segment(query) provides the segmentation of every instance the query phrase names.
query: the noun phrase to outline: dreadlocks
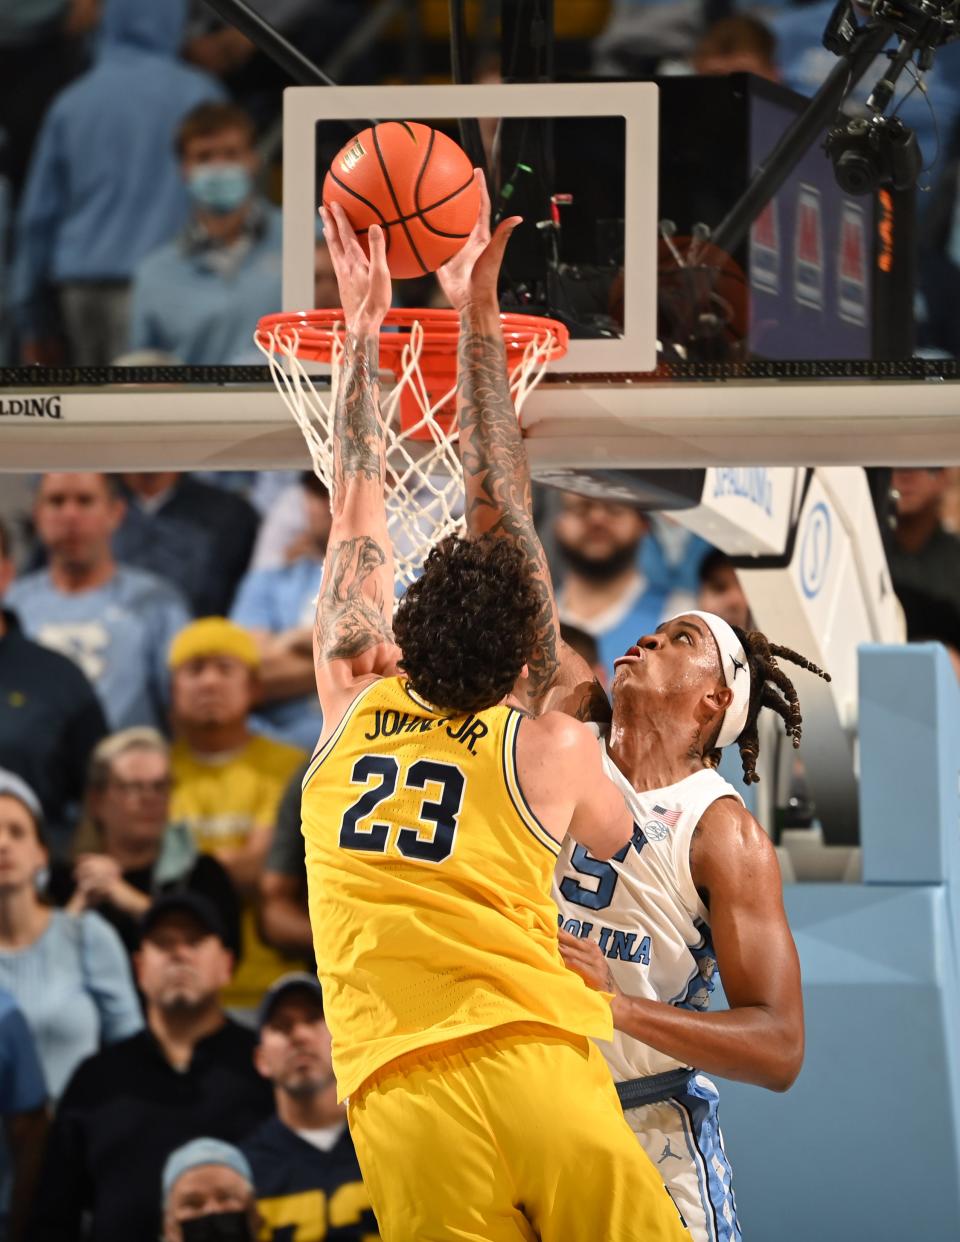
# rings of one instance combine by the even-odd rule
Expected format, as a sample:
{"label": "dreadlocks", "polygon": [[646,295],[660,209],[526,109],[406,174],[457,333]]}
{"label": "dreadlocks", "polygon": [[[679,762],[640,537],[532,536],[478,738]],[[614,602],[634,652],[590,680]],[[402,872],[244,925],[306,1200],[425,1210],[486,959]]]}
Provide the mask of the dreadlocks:
{"label": "dreadlocks", "polygon": [[787,736],[792,737],[794,749],[799,747],[802,734],[802,718],[798,696],[792,682],[776,662],[781,658],[830,682],[830,675],[798,653],[788,648],[770,643],[766,636],[758,631],[746,631],[733,627],[748,657],[751,680],[751,689],[747,720],[737,740],[743,767],[744,782],[749,785],[760,780],[755,770],[759,752],[758,723],[760,710],[765,707],[775,711],[784,722]]}

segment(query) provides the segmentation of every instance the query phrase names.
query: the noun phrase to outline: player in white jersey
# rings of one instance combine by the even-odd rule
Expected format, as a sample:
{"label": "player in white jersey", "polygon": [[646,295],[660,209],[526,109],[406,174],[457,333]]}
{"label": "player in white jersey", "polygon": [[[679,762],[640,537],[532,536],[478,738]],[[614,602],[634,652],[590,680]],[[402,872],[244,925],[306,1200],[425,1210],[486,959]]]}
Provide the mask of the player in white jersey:
{"label": "player in white jersey", "polygon": [[[779,871],[773,845],[732,788],[713,771],[721,747],[738,739],[747,780],[756,779],[757,716],[763,705],[778,710],[798,745],[801,723],[797,694],[776,660],[787,658],[819,674],[820,670],[754,632],[737,634],[718,617],[690,613],[668,622],[617,660],[611,729],[604,741],[604,765],[635,812],[634,840],[606,863],[573,849],[562,854],[556,875],[568,964],[614,994],[615,1042],[606,1048],[629,1123],[667,1182],[697,1242],[730,1242],[740,1237],[726,1162],[716,1120],[716,1093],[706,1071],[784,1091],[799,1071],[803,1053],[802,999],[797,955],[783,910]],[[540,648],[530,662],[526,705],[533,714],[557,707],[583,719],[611,721],[610,706],[584,660],[562,642],[548,570],[533,526],[529,472],[508,386],[502,350],[471,333],[460,331],[460,448],[470,534],[497,531],[523,548],[542,593]],[[483,215],[466,246],[438,275],[453,306],[468,305],[492,280],[483,256],[489,237]],[[705,1013],[718,966],[731,1010]],[[469,400],[478,385],[485,400]]]}
{"label": "player in white jersey", "polygon": [[[778,710],[797,746],[802,725],[796,692],[776,660],[791,659],[819,675],[820,671],[785,648],[771,647],[762,634],[735,630],[714,614],[691,611],[667,622],[617,661],[613,688],[613,720],[603,745],[605,768],[621,789],[636,821],[633,842],[605,864],[583,851],[563,850],[556,870],[555,889],[562,924],[561,949],[569,965],[600,988],[614,993],[615,1039],[604,1048],[630,1125],[661,1173],[697,1242],[734,1242],[741,1237],[728,1163],[717,1119],[717,1092],[707,1072],[783,1091],[791,1085],[803,1060],[803,1027],[799,964],[783,908],[779,871],[773,847],[734,789],[713,770],[720,748],[739,740],[746,780],[756,779],[757,717],[762,705]],[[718,971],[731,1009],[707,1013]]]}

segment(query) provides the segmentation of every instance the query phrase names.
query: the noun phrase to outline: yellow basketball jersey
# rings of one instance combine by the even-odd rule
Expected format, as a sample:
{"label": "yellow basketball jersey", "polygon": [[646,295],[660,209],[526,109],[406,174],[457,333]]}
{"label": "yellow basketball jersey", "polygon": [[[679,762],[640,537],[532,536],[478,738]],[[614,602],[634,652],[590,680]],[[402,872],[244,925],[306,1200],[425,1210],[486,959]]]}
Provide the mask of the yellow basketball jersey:
{"label": "yellow basketball jersey", "polygon": [[515,772],[515,744],[522,713],[502,705],[468,716],[446,716],[417,696],[402,678],[379,679],[361,692],[317,755],[305,777],[302,807],[311,923],[340,1097],[347,1096],[381,1065],[409,1051],[514,1022],[540,1022],[574,1034],[610,1039],[613,1029],[608,1001],[564,966],[557,949],[557,911],[549,893],[559,846],[527,807]]}
{"label": "yellow basketball jersey", "polygon": [[[182,740],[174,744],[172,755],[174,786],[170,818],[187,823],[200,852],[215,854],[218,850],[241,847],[255,827],[274,825],[281,797],[292,775],[307,757],[301,750],[261,736],[253,736],[242,749],[226,758],[219,756],[212,760],[193,754]],[[254,1009],[273,980],[291,969],[291,960],[263,942],[258,930],[255,903],[248,899],[241,904],[242,959],[221,999],[230,1007]]]}

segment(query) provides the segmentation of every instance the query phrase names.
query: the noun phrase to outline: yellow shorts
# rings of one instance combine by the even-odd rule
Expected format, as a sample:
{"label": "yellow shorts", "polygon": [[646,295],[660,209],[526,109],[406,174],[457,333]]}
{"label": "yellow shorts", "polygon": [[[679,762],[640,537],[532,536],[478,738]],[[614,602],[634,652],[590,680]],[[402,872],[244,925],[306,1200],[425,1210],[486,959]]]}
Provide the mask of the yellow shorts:
{"label": "yellow shorts", "polygon": [[349,1102],[349,1125],[384,1242],[660,1242],[689,1242],[689,1237],[656,1169],[641,1149],[624,1118],[606,1063],[591,1041],[533,1024],[516,1024],[412,1053],[392,1061],[368,1078]]}

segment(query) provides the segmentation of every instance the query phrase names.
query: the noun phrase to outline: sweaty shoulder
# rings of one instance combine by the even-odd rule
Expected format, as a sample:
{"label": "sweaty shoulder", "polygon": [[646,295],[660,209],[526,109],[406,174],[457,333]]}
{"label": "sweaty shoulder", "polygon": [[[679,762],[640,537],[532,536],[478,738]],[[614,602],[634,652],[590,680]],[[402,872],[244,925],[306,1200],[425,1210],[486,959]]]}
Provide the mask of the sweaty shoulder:
{"label": "sweaty shoulder", "polygon": [[590,747],[596,748],[598,735],[596,726],[580,722],[562,711],[549,711],[537,717],[525,719],[521,733],[526,732],[529,738],[549,747],[553,755],[566,757]]}
{"label": "sweaty shoulder", "polygon": [[735,797],[722,797],[713,802],[702,814],[691,843],[690,854],[690,870],[695,885],[702,895],[721,882],[726,887],[731,884],[741,892],[741,886],[762,882],[765,874],[772,874],[771,865],[775,868],[779,883],[779,870],[776,866],[776,854],[770,838],[755,818]]}
{"label": "sweaty shoulder", "polygon": [[698,832],[694,839],[696,844],[698,837],[705,843],[723,850],[735,850],[771,846],[769,836],[755,818],[736,797],[724,796],[713,801],[702,814],[698,826]]}
{"label": "sweaty shoulder", "polygon": [[584,724],[563,712],[545,712],[537,717],[524,719],[519,734],[519,746],[525,751],[537,750],[556,763],[573,764],[578,755],[585,756],[597,748],[597,731],[595,725]]}

